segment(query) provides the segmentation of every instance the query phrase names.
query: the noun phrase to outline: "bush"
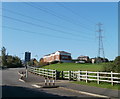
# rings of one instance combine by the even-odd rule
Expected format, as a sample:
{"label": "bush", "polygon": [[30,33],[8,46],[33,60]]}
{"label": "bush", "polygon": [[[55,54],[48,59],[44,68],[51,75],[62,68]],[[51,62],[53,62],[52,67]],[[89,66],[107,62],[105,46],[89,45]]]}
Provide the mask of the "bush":
{"label": "bush", "polygon": [[109,72],[110,71],[116,72],[120,72],[120,56],[116,57],[116,59],[112,62],[106,63],[103,67],[103,71]]}
{"label": "bush", "polygon": [[50,64],[55,64],[60,62],[58,61],[52,61],[54,62],[50,62]]}
{"label": "bush", "polygon": [[40,62],[39,65],[41,66],[45,66],[50,64],[47,62]]}
{"label": "bush", "polygon": [[113,62],[108,62],[110,63],[105,63],[103,66],[103,71],[108,72],[115,70],[113,68]]}
{"label": "bush", "polygon": [[60,63],[64,63],[61,61],[57,62]]}

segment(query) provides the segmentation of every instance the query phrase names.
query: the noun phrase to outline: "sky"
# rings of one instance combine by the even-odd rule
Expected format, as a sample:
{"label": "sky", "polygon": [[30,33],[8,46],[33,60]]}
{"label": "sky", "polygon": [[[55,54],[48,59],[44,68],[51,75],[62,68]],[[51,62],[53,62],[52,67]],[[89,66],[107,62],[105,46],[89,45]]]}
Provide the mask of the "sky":
{"label": "sky", "polygon": [[[44,55],[52,53],[58,51],[63,51],[70,52],[73,59],[75,59],[79,56],[82,55],[86,55],[90,57],[90,58],[97,57],[98,53],[98,22],[102,23],[101,27],[102,31],[103,38],[103,42],[105,57],[111,60],[115,59],[115,58],[118,54],[118,3],[116,2],[3,2],[2,5],[2,17],[1,14],[2,20],[2,45],[7,48],[7,53],[11,55],[19,56],[22,59],[24,59],[24,53],[29,50],[32,54],[32,58],[36,58],[39,59],[43,57]],[[101,55],[102,57],[102,52]]]}

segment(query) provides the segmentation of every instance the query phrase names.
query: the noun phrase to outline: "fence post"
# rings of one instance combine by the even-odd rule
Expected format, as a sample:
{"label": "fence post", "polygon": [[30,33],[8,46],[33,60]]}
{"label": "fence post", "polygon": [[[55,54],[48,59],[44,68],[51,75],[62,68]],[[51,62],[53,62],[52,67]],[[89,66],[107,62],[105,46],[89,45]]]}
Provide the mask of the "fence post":
{"label": "fence post", "polygon": [[44,71],[43,76],[46,77],[47,77],[45,74],[45,69],[42,71]]}
{"label": "fence post", "polygon": [[49,69],[47,69],[46,72],[46,76],[49,77],[50,77],[49,74]]}
{"label": "fence post", "polygon": [[88,74],[87,70],[86,72],[86,84],[88,82],[87,78]]}
{"label": "fence post", "polygon": [[73,71],[71,71],[71,81],[73,78]]}
{"label": "fence post", "polygon": [[73,80],[77,80],[76,75],[74,70],[73,73]]}
{"label": "fence post", "polygon": [[41,69],[39,67],[39,75],[41,75],[40,72],[41,74]]}
{"label": "fence post", "polygon": [[79,70],[79,81],[81,81],[81,70]]}
{"label": "fence post", "polygon": [[34,66],[33,73],[34,75],[35,73],[35,68]]}
{"label": "fence post", "polygon": [[113,87],[113,72],[111,70],[111,84]]}
{"label": "fence post", "polygon": [[26,75],[25,73],[27,79],[28,75],[28,70],[26,68]]}
{"label": "fence post", "polygon": [[55,86],[55,81],[53,77],[53,82],[52,80],[53,86]]}
{"label": "fence post", "polygon": [[52,71],[52,73],[51,77],[54,78],[54,71]]}
{"label": "fence post", "polygon": [[36,68],[34,66],[34,75],[36,72]]}
{"label": "fence post", "polygon": [[76,80],[77,79],[79,82],[81,80],[80,75],[80,71],[81,73],[80,69],[77,74]]}
{"label": "fence post", "polygon": [[99,84],[99,70],[97,73],[97,84]]}
{"label": "fence post", "polygon": [[56,73],[55,78],[56,81],[57,79],[57,75],[58,77],[57,70],[55,70],[55,75]]}
{"label": "fence post", "polygon": [[38,75],[38,68],[36,68],[36,75]]}
{"label": "fence post", "polygon": [[33,73],[33,67],[30,68],[31,73]]}
{"label": "fence post", "polygon": [[69,82],[71,79],[71,71],[69,71]]}
{"label": "fence post", "polygon": [[48,77],[49,81],[49,83],[48,81],[50,87],[51,84],[50,77]]}
{"label": "fence post", "polygon": [[38,68],[35,68],[35,74],[38,74],[36,73],[37,69]]}
{"label": "fence post", "polygon": [[64,76],[63,71],[61,71],[61,76],[63,81]]}
{"label": "fence post", "polygon": [[45,76],[45,81],[44,85],[47,85],[47,78]]}

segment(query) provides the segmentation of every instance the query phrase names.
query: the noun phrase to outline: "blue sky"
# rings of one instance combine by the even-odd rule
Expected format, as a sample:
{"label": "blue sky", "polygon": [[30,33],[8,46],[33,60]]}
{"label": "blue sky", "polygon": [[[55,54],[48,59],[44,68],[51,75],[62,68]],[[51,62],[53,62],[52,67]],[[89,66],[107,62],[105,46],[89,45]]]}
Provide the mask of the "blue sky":
{"label": "blue sky", "polygon": [[116,2],[95,2],[61,2],[57,3],[53,2],[36,2],[28,3],[30,2],[25,3],[19,2],[13,2],[9,3],[5,2],[2,5],[2,16],[3,14],[2,21],[2,26],[3,24],[2,32],[3,46],[7,47],[7,52],[12,55],[16,55],[22,58],[24,57],[22,53],[26,51],[30,51],[32,54],[33,59],[37,54],[38,58],[38,59],[42,57],[47,54],[60,50],[66,51],[71,53],[72,54],[72,58],[76,58],[81,55],[87,55],[90,57],[96,57],[98,54],[98,33],[96,32],[98,28],[96,24],[100,22],[103,24],[102,29],[104,30],[102,33],[104,37],[103,40],[104,45],[105,57],[106,57],[111,60],[115,58],[118,54],[118,3]]}

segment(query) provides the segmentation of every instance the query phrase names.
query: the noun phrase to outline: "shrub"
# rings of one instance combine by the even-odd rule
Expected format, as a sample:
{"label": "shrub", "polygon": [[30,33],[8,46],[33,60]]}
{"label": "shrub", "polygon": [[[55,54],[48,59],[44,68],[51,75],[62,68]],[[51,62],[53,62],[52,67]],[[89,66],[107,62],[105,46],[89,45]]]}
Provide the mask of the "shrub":
{"label": "shrub", "polygon": [[116,72],[120,72],[120,56],[118,56],[118,58],[117,56],[113,62],[106,63],[103,67],[103,71],[107,71],[107,72],[111,71]]}
{"label": "shrub", "polygon": [[60,62],[58,61],[52,61],[54,62],[50,62],[50,64],[55,64]]}

